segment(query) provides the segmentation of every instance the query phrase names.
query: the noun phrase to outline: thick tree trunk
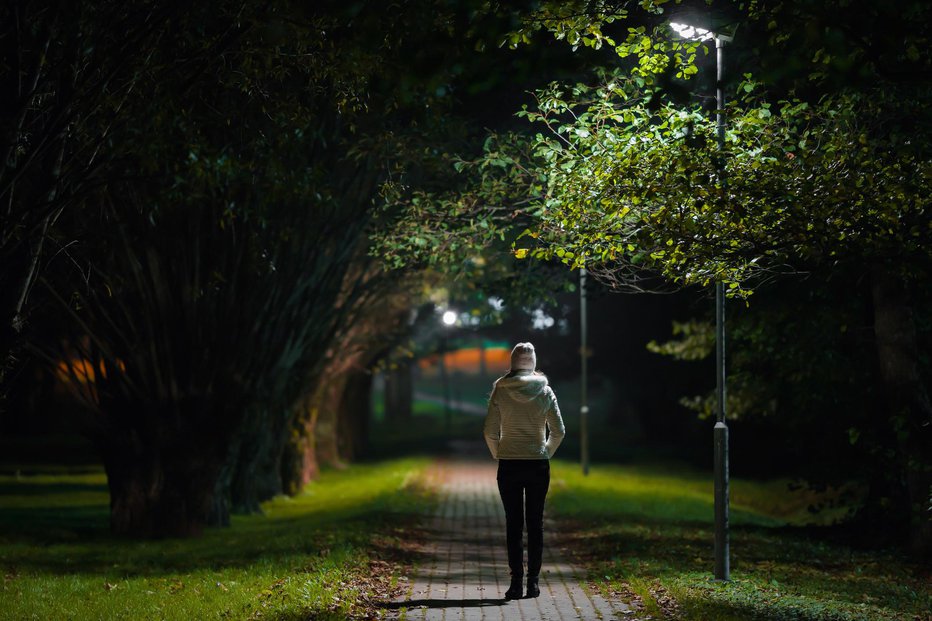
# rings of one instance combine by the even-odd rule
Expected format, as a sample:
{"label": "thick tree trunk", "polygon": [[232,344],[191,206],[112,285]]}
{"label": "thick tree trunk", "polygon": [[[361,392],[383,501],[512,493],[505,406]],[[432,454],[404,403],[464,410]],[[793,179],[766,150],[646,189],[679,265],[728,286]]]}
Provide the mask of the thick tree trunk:
{"label": "thick tree trunk", "polygon": [[910,545],[915,552],[923,556],[932,555],[932,458],[932,404],[920,373],[917,331],[907,289],[899,279],[876,267],[872,276],[874,312],[874,325],[879,364],[889,409],[888,418],[898,442],[905,485],[909,500]]}
{"label": "thick tree trunk", "polygon": [[351,461],[365,453],[368,447],[368,433],[371,407],[372,385],[372,374],[367,372],[353,372],[347,380],[343,396],[340,402],[340,410],[338,416],[338,425],[339,453],[342,460]]}
{"label": "thick tree trunk", "polygon": [[169,537],[185,537],[199,534],[207,524],[214,506],[214,494],[224,455],[219,443],[210,439],[191,436],[177,439],[174,444],[163,446],[150,446],[148,437],[144,441],[136,431],[107,438],[103,453],[111,501],[111,529],[114,534],[148,538]]}
{"label": "thick tree trunk", "polygon": [[230,462],[225,470],[229,473],[229,495],[231,512],[238,514],[262,514],[261,503],[283,493],[282,468],[281,463],[291,424],[290,415],[278,411],[265,410],[250,417],[230,454]]}
{"label": "thick tree trunk", "polygon": [[316,428],[319,411],[318,403],[320,399],[318,395],[324,387],[318,385],[313,393],[304,399],[296,408],[295,415],[290,426],[291,432],[283,452],[281,467],[281,474],[284,492],[290,495],[297,495],[311,481],[317,478],[319,471],[316,449]]}
{"label": "thick tree trunk", "polygon": [[316,456],[319,464],[340,467],[344,465],[340,458],[338,439],[338,419],[340,411],[340,402],[343,396],[347,382],[347,375],[341,375],[325,379],[318,408],[318,413],[315,431]]}
{"label": "thick tree trunk", "polygon": [[228,456],[224,461],[217,479],[207,521],[207,526],[218,527],[229,527],[232,510],[230,496],[230,490],[232,478],[232,465]]}

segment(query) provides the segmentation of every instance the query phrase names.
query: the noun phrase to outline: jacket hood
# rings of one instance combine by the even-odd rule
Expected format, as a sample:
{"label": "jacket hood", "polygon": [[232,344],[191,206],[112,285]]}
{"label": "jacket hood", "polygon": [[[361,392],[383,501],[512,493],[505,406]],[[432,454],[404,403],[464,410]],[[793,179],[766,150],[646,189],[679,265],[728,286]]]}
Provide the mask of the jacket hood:
{"label": "jacket hood", "polygon": [[545,375],[529,372],[519,372],[518,374],[510,377],[505,377],[498,380],[495,385],[495,390],[503,392],[518,401],[525,402],[530,401],[543,393],[548,385],[548,381]]}

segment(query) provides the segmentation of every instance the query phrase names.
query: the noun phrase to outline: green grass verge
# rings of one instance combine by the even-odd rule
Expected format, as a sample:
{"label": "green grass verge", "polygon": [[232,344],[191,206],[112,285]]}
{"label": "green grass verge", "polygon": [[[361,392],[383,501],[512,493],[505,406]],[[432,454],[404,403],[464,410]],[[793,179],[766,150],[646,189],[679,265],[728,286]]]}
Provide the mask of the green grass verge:
{"label": "green grass verge", "polygon": [[929,568],[913,564],[894,551],[867,551],[832,542],[825,530],[810,524],[828,524],[843,514],[843,508],[814,515],[807,508],[826,499],[807,490],[788,491],[787,481],[758,482],[731,480],[731,582],[713,582],[713,514],[711,477],[683,469],[642,466],[595,466],[585,478],[574,463],[555,462],[548,509],[563,525],[572,546],[590,568],[590,578],[600,588],[634,598],[641,608],[631,619],[661,618],[703,621],[792,620],[896,620],[927,621],[932,619],[932,591]]}
{"label": "green grass verge", "polygon": [[[108,499],[104,474],[0,476],[0,569],[4,575],[0,591],[0,619],[276,619],[345,619],[359,612],[360,602],[374,596],[365,590],[390,587],[398,568],[384,562],[406,539],[411,517],[430,502],[419,483],[427,460],[404,459],[325,472],[297,498],[278,498],[264,505],[265,516],[235,516],[229,529],[209,529],[202,537],[188,540],[134,541],[113,538],[107,531]],[[374,566],[386,567],[380,585],[371,580]]]}

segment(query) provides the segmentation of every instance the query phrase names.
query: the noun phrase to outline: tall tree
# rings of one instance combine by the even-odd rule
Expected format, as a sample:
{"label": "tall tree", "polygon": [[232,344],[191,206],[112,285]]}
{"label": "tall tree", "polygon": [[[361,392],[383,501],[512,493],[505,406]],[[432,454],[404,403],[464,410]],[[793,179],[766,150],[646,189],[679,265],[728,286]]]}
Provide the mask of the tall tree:
{"label": "tall tree", "polygon": [[[91,410],[90,427],[104,454],[111,488],[112,523],[117,532],[139,535],[193,534],[209,523],[226,523],[230,509],[256,510],[260,501],[282,489],[281,459],[300,399],[322,376],[331,354],[362,321],[356,305],[376,292],[368,259],[363,270],[352,265],[363,254],[373,205],[383,185],[426,134],[445,135],[443,81],[451,70],[412,35],[431,32],[446,49],[458,14],[442,3],[420,0],[377,12],[365,3],[321,3],[311,7],[284,1],[256,6],[222,5],[210,21],[184,15],[172,22],[174,38],[148,50],[156,66],[185,65],[191,57],[203,62],[195,72],[161,75],[148,71],[120,108],[126,121],[109,135],[110,160],[89,197],[99,208],[91,214],[75,212],[59,221],[58,229],[79,235],[83,243],[69,249],[77,265],[90,265],[80,282],[63,273],[48,273],[48,290],[69,308],[71,323],[66,341],[74,382]],[[215,55],[202,54],[201,34],[236,32]],[[391,329],[382,319],[371,330]],[[386,274],[383,282],[396,283],[397,274]]]}
{"label": "tall tree", "polygon": [[[62,215],[79,208],[106,176],[104,172],[118,153],[112,147],[115,133],[126,129],[132,118],[126,104],[168,75],[180,82],[196,80],[209,58],[223,52],[242,32],[241,22],[217,20],[221,28],[203,30],[196,42],[181,25],[206,19],[208,12],[193,5],[167,5],[151,2],[54,3],[11,0],[0,5],[0,204],[0,356],[0,391],[4,390],[6,373],[15,367],[23,346],[30,313],[30,295],[52,257],[68,253],[71,240],[57,226]],[[218,12],[240,14],[246,12],[242,3],[226,3]],[[155,50],[174,50],[174,55],[159,54]]]}
{"label": "tall tree", "polygon": [[[333,99],[341,78],[319,57],[321,42],[293,43],[316,23],[314,16],[302,17],[282,3],[248,15],[235,11],[219,10],[209,28],[242,30],[235,44],[195,72],[148,79],[122,109],[132,120],[113,133],[108,175],[93,196],[106,207],[96,217],[62,219],[90,241],[72,252],[90,265],[88,280],[62,300],[71,308],[73,320],[69,349],[98,370],[91,383],[77,381],[92,411],[91,430],[102,451],[111,492],[113,530],[134,535],[190,534],[198,531],[211,517],[222,523],[230,503],[215,494],[230,457],[246,482],[253,471],[254,453],[242,450],[244,434],[264,423],[278,427],[336,328],[335,312],[349,258],[365,234],[367,195],[375,186],[371,159],[354,159],[331,142],[353,102]],[[184,57],[184,45],[196,45],[201,22],[180,20],[181,46],[155,46],[149,54],[168,65]],[[68,284],[50,277],[51,291],[69,290]],[[316,78],[324,92],[303,87]]]}

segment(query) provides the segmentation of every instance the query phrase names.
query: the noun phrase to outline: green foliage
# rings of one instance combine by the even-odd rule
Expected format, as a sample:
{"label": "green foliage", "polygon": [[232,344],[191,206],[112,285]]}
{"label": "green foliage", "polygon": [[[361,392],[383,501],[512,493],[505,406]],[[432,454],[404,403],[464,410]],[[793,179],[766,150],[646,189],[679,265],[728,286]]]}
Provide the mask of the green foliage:
{"label": "green foliage", "polygon": [[1,476],[0,519],[5,537],[0,548],[5,577],[0,586],[3,619],[96,618],[119,619],[159,618],[164,619],[296,619],[300,618],[343,619],[365,615],[364,600],[380,594],[370,592],[371,563],[396,560],[398,538],[410,537],[407,525],[428,501],[418,484],[425,460],[407,459],[326,472],[294,498],[278,498],[264,505],[266,516],[236,517],[230,529],[208,531],[202,539],[138,543],[107,535],[107,495],[104,474]]}
{"label": "green foliage", "polygon": [[[763,276],[795,270],[799,265],[870,261],[880,258],[919,277],[929,269],[929,204],[924,188],[930,183],[927,110],[929,89],[905,83],[823,91],[808,97],[762,82],[746,71],[738,87],[738,98],[727,105],[724,152],[718,150],[715,125],[704,107],[673,96],[676,79],[696,73],[698,43],[678,43],[663,23],[672,7],[647,1],[641,8],[664,18],[631,27],[618,53],[637,55],[637,66],[597,72],[595,84],[554,84],[536,93],[536,106],[517,113],[532,123],[531,133],[491,134],[479,158],[454,164],[469,179],[465,187],[449,193],[420,193],[412,200],[386,255],[397,265],[420,259],[440,240],[452,252],[514,240],[515,257],[560,261],[573,269],[584,265],[621,287],[641,288],[645,272],[658,275],[674,287],[725,281],[730,296],[747,297]],[[632,20],[626,9],[614,10],[597,2],[545,3],[525,16],[511,43],[526,42],[534,31],[547,30],[575,45],[597,47],[604,39],[601,28],[618,20]],[[743,18],[754,29],[767,17],[801,15],[818,7],[803,3],[756,3]],[[682,62],[673,78],[656,55]],[[783,47],[779,22],[769,34]]]}
{"label": "green foliage", "polygon": [[782,101],[776,109],[764,100],[730,107],[725,154],[715,151],[714,127],[697,109],[684,110],[666,103],[655,110],[650,95],[616,74],[594,89],[578,85],[566,91],[556,86],[540,94],[538,110],[520,113],[548,130],[530,140],[536,163],[547,180],[546,191],[538,200],[540,218],[528,235],[536,241],[526,252],[534,257],[558,257],[572,267],[586,265],[609,272],[623,284],[633,269],[651,268],[679,286],[724,280],[731,295],[745,295],[757,276],[802,263],[869,260],[880,257],[916,272],[928,264],[928,198],[918,189],[928,184],[931,170],[922,152],[900,134],[878,135],[893,103],[877,93],[824,98],[816,107],[800,101]]}
{"label": "green foliage", "polygon": [[671,40],[666,34],[668,26],[665,22],[668,11],[677,10],[683,0],[645,0],[635,3],[604,2],[600,0],[576,0],[571,2],[546,1],[536,4],[535,9],[519,14],[520,25],[503,39],[502,44],[515,48],[522,44],[530,44],[537,32],[549,32],[557,41],[566,41],[574,52],[581,48],[590,48],[597,51],[606,46],[617,55],[614,60],[631,59],[627,66],[630,73],[648,83],[655,83],[661,74],[675,73],[677,78],[687,78],[698,72],[695,65],[696,53],[701,47],[699,42]]}
{"label": "green foliage", "polygon": [[673,336],[679,338],[661,344],[651,340],[647,345],[647,349],[654,353],[670,356],[677,360],[689,361],[703,359],[714,353],[715,343],[714,325],[704,322],[694,321],[686,322],[673,322],[672,331]]}
{"label": "green foliage", "polygon": [[589,578],[600,588],[642,598],[643,612],[677,619],[716,620],[775,619],[801,621],[922,618],[932,603],[932,597],[922,568],[888,551],[862,551],[816,538],[818,531],[800,528],[801,523],[829,523],[845,514],[844,507],[812,515],[807,508],[840,491],[817,493],[802,489],[790,492],[785,481],[756,482],[732,478],[732,581],[723,585],[712,582],[712,483],[708,476],[675,468],[597,466],[584,478],[576,466],[556,462],[548,505],[557,516],[573,524],[569,540],[590,564]]}

